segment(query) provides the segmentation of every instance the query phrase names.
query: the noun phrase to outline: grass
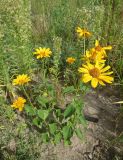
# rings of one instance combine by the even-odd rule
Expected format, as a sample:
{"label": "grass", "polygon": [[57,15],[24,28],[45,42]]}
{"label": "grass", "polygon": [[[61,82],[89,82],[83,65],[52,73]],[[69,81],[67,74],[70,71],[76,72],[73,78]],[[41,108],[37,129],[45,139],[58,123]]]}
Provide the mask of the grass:
{"label": "grass", "polygon": [[[85,46],[89,48],[94,45],[94,41],[98,38],[104,46],[109,44],[113,46],[112,50],[109,54],[107,63],[111,65],[113,69],[115,77],[115,81],[114,85],[123,85],[123,52],[122,54],[123,46],[123,31],[122,27],[123,23],[123,17],[122,19],[123,11],[122,7],[123,3],[122,0],[102,0],[89,0],[91,1],[83,0],[43,0],[39,1],[33,0],[30,1],[26,0],[5,0],[0,2],[0,20],[1,24],[0,29],[0,91],[0,103],[2,107],[0,109],[0,134],[3,135],[0,142],[0,146],[1,148],[0,153],[3,159],[17,160],[26,159],[36,159],[36,157],[40,157],[40,151],[37,149],[42,143],[38,132],[34,128],[28,132],[28,136],[25,138],[28,126],[24,118],[21,119],[19,113],[15,112],[11,109],[10,104],[13,100],[13,93],[17,92],[18,95],[21,91],[14,88],[11,84],[13,77],[19,74],[27,73],[32,76],[35,85],[32,83],[28,90],[28,94],[31,95],[31,99],[35,104],[35,98],[39,95],[44,94],[44,90],[47,91],[46,85],[41,75],[42,73],[40,68],[42,64],[34,60],[32,53],[36,47],[50,47],[52,50],[54,55],[50,62],[45,65],[51,68],[45,72],[52,73],[53,77],[49,77],[55,82],[56,94],[56,99],[63,98],[60,92],[59,93],[62,84],[64,88],[67,86],[73,86],[77,89],[79,84],[78,79],[78,74],[76,71],[81,62],[79,60],[76,65],[73,65],[73,68],[69,68],[66,63],[66,58],[71,55],[76,58],[81,56],[83,48],[83,42],[78,39],[75,33],[75,30],[77,26],[85,27],[94,34],[93,35],[89,43]],[[17,140],[16,152],[14,151],[8,146],[13,139]],[[49,84],[52,81],[47,80]],[[35,134],[32,134],[34,130]],[[60,80],[60,85],[58,84]]]}

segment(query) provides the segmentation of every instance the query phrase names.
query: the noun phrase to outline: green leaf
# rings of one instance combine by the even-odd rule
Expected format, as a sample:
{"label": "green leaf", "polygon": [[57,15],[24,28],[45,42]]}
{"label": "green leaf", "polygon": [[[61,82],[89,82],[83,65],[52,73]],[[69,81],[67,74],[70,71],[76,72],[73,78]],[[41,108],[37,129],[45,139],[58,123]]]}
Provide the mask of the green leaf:
{"label": "green leaf", "polygon": [[56,144],[60,143],[60,142],[62,138],[62,136],[60,132],[59,133],[55,135],[55,141],[54,139],[55,143]]}
{"label": "green leaf", "polygon": [[65,140],[64,143],[65,146],[71,145],[71,141],[69,140]]}
{"label": "green leaf", "polygon": [[84,126],[86,127],[87,125],[87,123],[85,119],[81,114],[79,117],[79,119],[80,123]]}
{"label": "green leaf", "polygon": [[64,140],[68,140],[72,137],[73,133],[73,131],[71,127],[69,126],[64,126],[62,130],[63,134],[63,136]]}
{"label": "green leaf", "polygon": [[83,139],[83,134],[80,128],[78,128],[75,130],[77,136],[79,137],[77,138]]}
{"label": "green leaf", "polygon": [[38,109],[38,115],[42,120],[46,120],[46,118],[47,118],[49,114],[49,110],[44,110],[40,109],[39,111]]}
{"label": "green leaf", "polygon": [[54,92],[54,88],[53,84],[48,84],[47,82],[47,89],[48,91],[52,91],[53,90]]}
{"label": "green leaf", "polygon": [[64,94],[69,93],[73,93],[75,90],[74,86],[69,86],[65,88],[64,88],[63,92]]}
{"label": "green leaf", "polygon": [[83,106],[83,100],[81,99],[77,99],[79,100],[75,100],[74,99],[73,104],[76,109],[76,111],[77,115],[81,115],[84,104]]}
{"label": "green leaf", "polygon": [[67,107],[64,112],[64,117],[66,118],[71,116],[75,111],[75,110],[74,106],[70,105],[68,106]]}
{"label": "green leaf", "polygon": [[46,105],[49,101],[48,97],[39,96],[38,99],[37,99],[39,104],[45,107],[46,107]]}
{"label": "green leaf", "polygon": [[36,114],[36,108],[32,107],[33,106],[26,105],[25,108],[26,113],[31,116],[37,115]]}
{"label": "green leaf", "polygon": [[42,133],[42,140],[45,144],[46,143],[50,140],[49,139],[48,133]]}
{"label": "green leaf", "polygon": [[83,83],[81,82],[79,86],[80,91],[87,92],[91,89]]}
{"label": "green leaf", "polygon": [[38,117],[37,117],[33,119],[33,124],[38,127],[39,127],[39,125],[40,121]]}
{"label": "green leaf", "polygon": [[50,96],[54,97],[55,96],[55,92],[53,84],[51,84],[47,83],[47,89]]}
{"label": "green leaf", "polygon": [[57,131],[57,127],[56,123],[51,123],[53,124],[49,124],[50,133],[53,134]]}
{"label": "green leaf", "polygon": [[56,109],[56,116],[59,117],[62,115],[61,109]]}

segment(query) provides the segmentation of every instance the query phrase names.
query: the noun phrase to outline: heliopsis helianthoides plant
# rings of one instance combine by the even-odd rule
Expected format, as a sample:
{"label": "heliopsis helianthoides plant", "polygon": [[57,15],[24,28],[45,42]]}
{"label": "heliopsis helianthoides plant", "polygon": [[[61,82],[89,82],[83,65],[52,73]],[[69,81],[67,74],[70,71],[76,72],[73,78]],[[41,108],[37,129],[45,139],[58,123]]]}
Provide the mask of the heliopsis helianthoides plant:
{"label": "heliopsis helianthoides plant", "polygon": [[[23,75],[18,75],[14,80],[13,78],[12,84],[15,86],[21,86],[21,88],[27,98],[30,103],[31,107],[32,106],[34,105],[32,104],[30,98],[27,93],[25,89],[24,85],[31,81],[30,77],[26,74],[21,74]],[[17,100],[17,102],[18,102],[18,101]]]}
{"label": "heliopsis helianthoides plant", "polygon": [[35,55],[36,55],[37,59],[40,59],[50,57],[52,54],[52,50],[51,52],[50,48],[43,48],[39,47],[39,48],[35,50],[36,51],[32,53]]}
{"label": "heliopsis helianthoides plant", "polygon": [[19,111],[23,111],[25,103],[26,103],[26,99],[25,99],[22,97],[18,97],[13,103],[11,106],[11,107],[19,110]]}
{"label": "heliopsis helianthoides plant", "polygon": [[85,29],[83,29],[79,27],[77,27],[76,31],[78,35],[79,38],[83,37],[87,37],[87,38],[91,36],[92,34],[92,33]]}
{"label": "heliopsis helianthoides plant", "polygon": [[105,64],[100,64],[97,62],[96,64],[86,63],[88,64],[83,64],[82,67],[81,66],[78,70],[81,74],[82,72],[82,76],[81,79],[83,83],[89,83],[87,82],[91,81],[91,86],[94,88],[96,88],[98,85],[99,84],[103,86],[105,86],[105,83],[109,83],[110,85],[112,83],[114,79],[111,75],[112,73],[113,75],[113,71],[107,71],[112,67],[108,66],[105,67]]}
{"label": "heliopsis helianthoides plant", "polygon": [[66,60],[67,63],[69,64],[73,64],[76,60],[76,59],[72,57],[68,57]]}
{"label": "heliopsis helianthoides plant", "polygon": [[93,48],[96,52],[100,54],[101,52],[102,56],[107,57],[106,50],[111,50],[112,48],[112,46],[108,46],[104,47],[101,46],[98,40],[96,40],[95,43],[95,47]]}
{"label": "heliopsis helianthoides plant", "polygon": [[99,63],[103,63],[107,60],[103,59],[105,58],[103,54],[100,52],[96,52],[94,48],[91,49],[86,51],[85,55],[83,57],[82,55],[82,60],[86,62],[88,62],[94,64],[98,61]]}
{"label": "heliopsis helianthoides plant", "polygon": [[21,74],[23,75],[19,75],[13,80],[12,84],[15,85],[23,85],[31,81],[30,77],[26,74]]}

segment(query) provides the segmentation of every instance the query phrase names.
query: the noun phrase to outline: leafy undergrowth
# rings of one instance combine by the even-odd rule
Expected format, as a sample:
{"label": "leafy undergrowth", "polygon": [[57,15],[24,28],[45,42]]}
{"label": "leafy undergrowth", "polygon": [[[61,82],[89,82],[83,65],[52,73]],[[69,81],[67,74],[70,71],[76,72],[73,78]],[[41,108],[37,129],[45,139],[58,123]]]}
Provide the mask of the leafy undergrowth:
{"label": "leafy undergrowth", "polygon": [[[8,104],[4,105],[6,100],[5,99],[5,92],[1,93],[1,99],[0,104],[1,102],[2,107],[0,115],[0,138],[1,136],[0,145],[1,149],[0,150],[0,155],[2,159],[1,160],[7,159],[14,160],[21,160],[23,159],[28,160],[32,160],[40,158],[45,154],[44,151],[45,149],[49,142],[52,144],[58,144],[63,138],[64,140],[64,144],[66,145],[70,144],[70,139],[73,135],[75,131],[79,138],[83,140],[84,136],[84,128],[86,128],[86,122],[82,116],[82,111],[81,110],[83,107],[83,103],[79,96],[78,101],[72,98],[72,100],[70,99],[72,95],[68,96],[67,104],[69,100],[69,103],[67,108],[59,108],[48,111],[46,105],[52,104],[51,97],[50,100],[50,104],[48,97],[38,97],[39,106],[44,106],[44,108],[42,107],[35,109],[37,108],[33,108],[30,106],[25,106],[25,111],[27,115],[18,111],[14,111]],[[83,130],[80,130],[79,126],[80,125],[76,126],[76,122],[78,125],[78,122],[84,126]],[[65,94],[71,91],[65,88],[64,92]],[[47,144],[46,146],[43,146],[43,143]],[[55,113],[53,115],[53,112],[57,112]],[[49,107],[52,108],[52,105]],[[53,117],[55,114],[55,118]]]}

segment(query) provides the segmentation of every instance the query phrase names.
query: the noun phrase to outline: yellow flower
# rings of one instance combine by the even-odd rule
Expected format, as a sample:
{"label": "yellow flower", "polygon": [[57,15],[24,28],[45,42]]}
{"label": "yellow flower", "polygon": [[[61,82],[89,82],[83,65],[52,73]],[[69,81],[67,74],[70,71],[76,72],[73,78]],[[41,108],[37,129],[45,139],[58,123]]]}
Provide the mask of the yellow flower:
{"label": "yellow flower", "polygon": [[111,82],[115,79],[114,78],[110,76],[113,72],[111,71],[109,72],[108,70],[112,67],[108,66],[104,67],[105,65],[106,64],[101,64],[97,63],[94,65],[93,65],[89,63],[86,64],[88,65],[83,65],[85,64],[81,65],[84,67],[81,67],[77,70],[81,73],[83,73],[81,80],[85,83],[89,82],[90,81],[91,81],[91,85],[94,89],[95,88],[98,86],[98,82],[99,84],[104,86],[106,82],[107,83],[113,83]]}
{"label": "yellow flower", "polygon": [[88,31],[86,29],[82,29],[79,27],[77,27],[76,31],[78,35],[80,38],[83,37],[90,37],[92,34]]}
{"label": "yellow flower", "polygon": [[82,60],[85,60],[86,62],[93,63],[95,64],[96,62],[103,63],[105,62],[104,57],[99,51],[99,53],[94,50],[96,49],[92,48],[89,52],[88,49],[85,54],[82,58]]}
{"label": "yellow flower", "polygon": [[13,103],[11,106],[12,108],[19,109],[19,111],[22,111],[24,107],[24,105],[26,101],[27,100],[22,97],[18,97]]}
{"label": "yellow flower", "polygon": [[17,78],[13,80],[12,84],[15,85],[24,85],[24,84],[29,82],[30,81],[31,81],[30,77],[26,74],[21,74],[23,75],[19,75],[16,77]]}
{"label": "yellow flower", "polygon": [[74,63],[76,59],[72,57],[68,57],[66,60],[67,63],[72,64]]}
{"label": "yellow flower", "polygon": [[32,54],[35,54],[37,56],[37,60],[38,59],[42,58],[41,59],[43,58],[50,57],[52,53],[50,49],[51,48],[43,48],[39,47],[39,48],[35,50],[37,51]]}
{"label": "yellow flower", "polygon": [[107,57],[106,50],[111,50],[112,48],[112,46],[103,47],[101,46],[100,45],[98,40],[96,40],[95,44],[95,48],[94,48],[97,53],[101,53],[104,57]]}

